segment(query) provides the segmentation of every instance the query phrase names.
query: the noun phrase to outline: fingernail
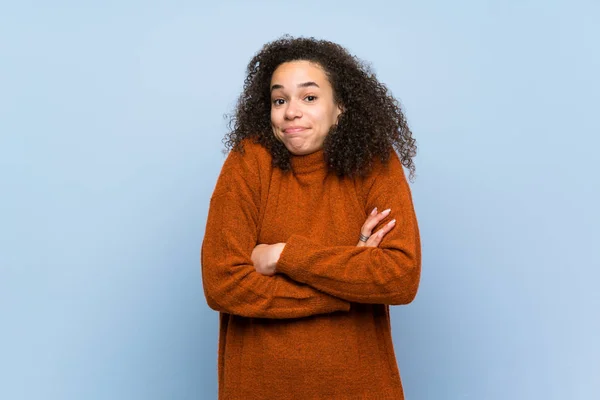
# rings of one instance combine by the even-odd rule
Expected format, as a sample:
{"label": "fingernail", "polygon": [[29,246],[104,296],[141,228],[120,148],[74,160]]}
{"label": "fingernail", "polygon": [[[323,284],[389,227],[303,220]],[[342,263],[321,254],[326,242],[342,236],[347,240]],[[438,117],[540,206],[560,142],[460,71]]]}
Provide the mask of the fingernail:
{"label": "fingernail", "polygon": [[387,224],[391,225],[395,224],[396,220],[394,219],[392,220]]}
{"label": "fingernail", "polygon": [[371,215],[375,215],[377,212],[377,207],[375,207],[371,213]]}
{"label": "fingernail", "polygon": [[382,214],[386,214],[390,213],[391,209],[387,209],[383,211],[382,210]]}

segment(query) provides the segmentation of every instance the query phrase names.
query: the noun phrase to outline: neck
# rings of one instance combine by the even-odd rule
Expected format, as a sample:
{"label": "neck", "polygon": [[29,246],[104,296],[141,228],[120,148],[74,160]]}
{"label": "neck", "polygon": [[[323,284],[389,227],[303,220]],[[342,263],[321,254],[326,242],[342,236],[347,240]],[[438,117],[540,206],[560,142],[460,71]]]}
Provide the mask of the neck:
{"label": "neck", "polygon": [[304,155],[297,155],[291,154],[290,158],[293,171],[298,174],[315,172],[326,168],[326,165],[324,157],[324,149],[320,149],[312,153]]}

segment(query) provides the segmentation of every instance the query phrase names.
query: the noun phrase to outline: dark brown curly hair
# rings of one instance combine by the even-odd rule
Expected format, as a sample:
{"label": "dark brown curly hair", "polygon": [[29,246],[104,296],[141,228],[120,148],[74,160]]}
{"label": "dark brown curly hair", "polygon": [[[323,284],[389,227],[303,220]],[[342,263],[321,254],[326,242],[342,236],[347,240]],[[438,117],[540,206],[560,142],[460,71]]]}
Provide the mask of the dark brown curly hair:
{"label": "dark brown curly hair", "polygon": [[287,35],[265,45],[249,62],[243,89],[236,106],[234,114],[229,115],[229,131],[223,140],[226,148],[243,152],[242,140],[248,138],[268,149],[273,157],[273,165],[285,171],[291,169],[290,154],[286,147],[276,138],[272,131],[270,115],[271,107],[270,81],[275,69],[284,62],[302,60],[314,62],[323,68],[333,88],[334,100],[343,109],[337,124],[332,127],[325,139],[323,146],[327,165],[341,176],[367,175],[377,157],[386,164],[393,148],[398,152],[402,165],[410,171],[410,180],[414,178],[415,168],[412,158],[416,155],[416,143],[407,124],[399,102],[392,97],[385,85],[379,82],[369,66],[339,45],[328,41],[311,38],[294,38]]}

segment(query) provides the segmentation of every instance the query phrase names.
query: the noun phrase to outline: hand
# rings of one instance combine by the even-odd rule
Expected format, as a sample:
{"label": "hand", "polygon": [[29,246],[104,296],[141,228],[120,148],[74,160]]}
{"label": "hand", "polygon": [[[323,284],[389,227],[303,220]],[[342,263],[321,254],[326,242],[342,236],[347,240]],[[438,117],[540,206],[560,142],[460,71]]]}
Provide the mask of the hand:
{"label": "hand", "polygon": [[387,234],[395,225],[396,220],[394,219],[389,222],[374,234],[371,233],[374,227],[381,221],[391,213],[391,209],[387,209],[380,213],[377,213],[377,208],[376,206],[368,217],[361,229],[361,234],[370,238],[365,242],[359,241],[356,247],[378,247],[385,234]]}
{"label": "hand", "polygon": [[279,259],[281,253],[285,247],[285,243],[278,243],[272,245],[260,244],[255,247],[252,252],[251,257],[255,270],[261,274],[267,276],[273,276],[276,272],[276,264]]}

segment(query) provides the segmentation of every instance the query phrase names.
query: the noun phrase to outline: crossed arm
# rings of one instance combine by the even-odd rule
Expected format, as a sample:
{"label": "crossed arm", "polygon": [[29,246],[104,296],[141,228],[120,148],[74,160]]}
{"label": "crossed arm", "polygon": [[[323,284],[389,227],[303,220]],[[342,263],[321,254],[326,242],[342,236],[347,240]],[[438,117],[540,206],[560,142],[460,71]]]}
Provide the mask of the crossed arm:
{"label": "crossed arm", "polygon": [[[369,208],[377,206],[393,207],[392,212],[369,215],[360,233],[370,238],[365,242],[358,242],[356,246],[324,246],[299,235],[293,235],[284,243],[256,245],[258,218],[256,203],[258,199],[249,182],[248,176],[227,173],[220,178],[211,202],[201,254],[203,285],[208,305],[218,311],[247,317],[266,318],[296,318],[339,311],[349,311],[351,302],[381,304],[406,304],[415,297],[420,277],[420,242],[409,190],[398,160],[392,159],[398,163],[393,173],[388,173],[370,188],[366,204]],[[389,221],[372,236],[371,231],[388,216],[397,218],[395,222]],[[389,189],[379,189],[374,186],[390,184],[386,180],[393,182]]]}
{"label": "crossed arm", "polygon": [[[286,244],[284,243],[277,243],[272,245],[264,244],[259,244],[252,250],[251,259],[256,272],[266,276],[273,276],[277,271],[277,263]],[[391,213],[391,208],[381,212],[375,207],[367,218],[361,229],[360,234],[369,238],[365,241],[358,240],[356,247],[378,247],[385,234],[389,232],[395,225],[395,218],[388,222],[374,234],[371,233],[375,227]]]}

